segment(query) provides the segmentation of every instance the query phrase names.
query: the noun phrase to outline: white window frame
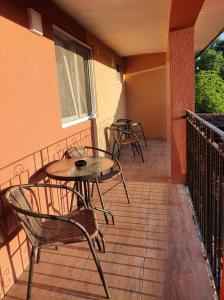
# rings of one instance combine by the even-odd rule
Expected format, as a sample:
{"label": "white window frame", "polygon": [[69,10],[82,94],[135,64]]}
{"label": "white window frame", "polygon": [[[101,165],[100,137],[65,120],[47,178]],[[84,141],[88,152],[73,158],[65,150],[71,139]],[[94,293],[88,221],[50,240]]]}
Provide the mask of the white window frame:
{"label": "white window frame", "polygon": [[[61,115],[61,122],[62,128],[66,128],[86,121],[91,119],[96,118],[96,108],[95,93],[94,80],[93,63],[92,52],[92,48],[78,39],[68,33],[62,29],[55,25],[53,25],[53,32],[58,32],[79,44],[90,50],[90,58],[88,61],[88,73],[89,87],[90,99],[92,110],[92,114],[78,118],[79,119],[74,119],[74,117],[68,117],[63,119]],[[75,110],[79,111],[79,109],[76,102],[74,101]],[[75,63],[77,66],[77,59],[75,56]],[[59,80],[58,82],[58,90],[59,88]],[[76,90],[79,92],[79,89]],[[78,81],[77,84],[78,86]]]}

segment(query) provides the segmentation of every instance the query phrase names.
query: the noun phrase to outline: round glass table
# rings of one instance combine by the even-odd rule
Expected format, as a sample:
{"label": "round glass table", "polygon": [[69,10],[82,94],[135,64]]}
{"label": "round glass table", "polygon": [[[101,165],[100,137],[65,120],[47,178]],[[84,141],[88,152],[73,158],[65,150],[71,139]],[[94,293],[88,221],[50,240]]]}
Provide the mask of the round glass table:
{"label": "round glass table", "polygon": [[[46,172],[49,177],[57,180],[72,181],[89,181],[98,178],[103,175],[110,173],[114,165],[114,161],[104,157],[100,157],[87,156],[83,157],[65,159],[51,164],[46,168]],[[78,160],[82,160],[86,161],[86,165],[82,166],[76,166],[75,164]]]}
{"label": "round glass table", "polygon": [[[62,181],[74,181],[74,187],[84,198],[86,202],[87,206],[89,206],[104,213],[112,215],[109,211],[99,208],[93,207],[90,200],[91,200],[90,183],[94,183],[94,180],[97,180],[100,176],[109,174],[111,172],[115,162],[111,159],[103,157],[87,156],[82,157],[66,159],[60,161],[56,161],[52,163],[46,168],[46,172],[49,178]],[[76,162],[81,160],[87,163],[83,166],[77,166]],[[78,206],[79,208],[83,205],[78,201]],[[71,208],[73,203],[73,196],[71,202]]]}

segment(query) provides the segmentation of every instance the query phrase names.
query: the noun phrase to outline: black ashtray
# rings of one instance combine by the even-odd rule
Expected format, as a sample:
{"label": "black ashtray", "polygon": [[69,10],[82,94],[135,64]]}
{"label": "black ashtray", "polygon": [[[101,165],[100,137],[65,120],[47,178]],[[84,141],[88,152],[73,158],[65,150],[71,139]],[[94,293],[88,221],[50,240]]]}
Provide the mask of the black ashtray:
{"label": "black ashtray", "polygon": [[87,165],[87,161],[85,160],[78,160],[75,162],[75,166],[79,167],[86,166]]}

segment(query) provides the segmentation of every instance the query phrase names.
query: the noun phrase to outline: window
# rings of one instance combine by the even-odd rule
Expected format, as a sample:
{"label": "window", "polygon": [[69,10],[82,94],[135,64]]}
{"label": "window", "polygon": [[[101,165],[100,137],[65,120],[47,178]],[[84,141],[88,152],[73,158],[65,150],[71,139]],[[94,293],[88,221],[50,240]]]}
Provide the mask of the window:
{"label": "window", "polygon": [[90,66],[91,54],[91,50],[64,34],[58,31],[54,31],[54,39],[56,56],[57,72],[59,88],[62,123],[63,125],[67,124],[72,125],[78,120],[91,117],[94,113],[94,110],[91,99],[92,98],[91,87]]}
{"label": "window", "polygon": [[116,64],[116,77],[118,82],[122,83],[123,81],[123,76],[121,66],[118,64]]}

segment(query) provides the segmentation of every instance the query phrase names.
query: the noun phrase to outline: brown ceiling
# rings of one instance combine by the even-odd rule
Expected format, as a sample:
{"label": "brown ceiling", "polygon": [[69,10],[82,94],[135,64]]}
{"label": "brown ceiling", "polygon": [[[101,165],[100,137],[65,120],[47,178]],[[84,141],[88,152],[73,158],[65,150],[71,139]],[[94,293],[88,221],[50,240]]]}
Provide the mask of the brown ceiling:
{"label": "brown ceiling", "polygon": [[224,0],[205,0],[204,4],[201,11],[196,23],[195,28],[195,52],[197,53],[201,51],[222,29],[223,31],[224,25]]}

